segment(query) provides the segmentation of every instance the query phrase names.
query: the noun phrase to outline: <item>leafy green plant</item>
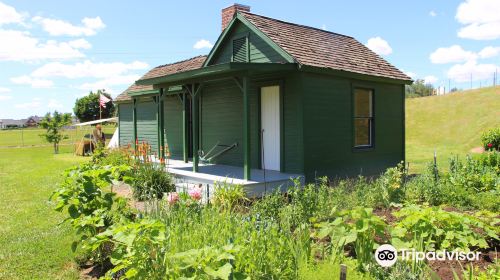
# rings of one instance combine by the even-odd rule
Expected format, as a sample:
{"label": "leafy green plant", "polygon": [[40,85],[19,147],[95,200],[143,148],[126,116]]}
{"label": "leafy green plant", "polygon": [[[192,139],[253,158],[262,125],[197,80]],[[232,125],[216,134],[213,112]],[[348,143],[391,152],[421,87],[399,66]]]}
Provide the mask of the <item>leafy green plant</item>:
{"label": "leafy green plant", "polygon": [[475,248],[488,248],[487,239],[498,239],[498,236],[494,229],[494,227],[484,222],[479,218],[462,213],[452,212],[446,211],[438,207],[422,207],[415,205],[410,205],[392,214],[401,219],[394,226],[392,232],[392,244],[397,247],[404,248],[413,248],[417,245],[416,242],[423,241],[424,250],[457,249],[467,250]]}
{"label": "leafy green plant", "polygon": [[481,140],[484,148],[487,151],[494,151],[492,150],[500,151],[500,127],[496,127],[484,132],[481,136]]}
{"label": "leafy green plant", "polygon": [[247,199],[242,185],[236,185],[225,182],[217,182],[215,185],[215,193],[212,199],[212,203],[217,206],[225,210],[233,210],[244,201],[248,200]]}
{"label": "leafy green plant", "polygon": [[[72,226],[76,231],[80,238],[79,242],[74,241],[72,248],[74,251],[79,244],[85,249],[88,244],[88,240],[102,232],[113,224],[124,220],[128,220],[132,218],[133,214],[127,206],[126,200],[122,198],[117,198],[114,193],[105,190],[111,185],[113,179],[120,176],[130,168],[127,166],[122,166],[102,168],[97,168],[90,164],[82,164],[81,166],[66,171],[65,175],[65,179],[59,188],[52,194],[51,199],[55,201],[56,205],[55,210],[61,212],[65,210],[69,216],[65,221],[69,221]],[[92,251],[96,260],[102,261],[109,252],[109,248],[103,246]]]}
{"label": "leafy green plant", "polygon": [[373,251],[378,244],[374,239],[385,240],[385,232],[387,225],[381,218],[373,214],[373,209],[369,208],[362,208],[360,207],[352,210],[345,210],[336,212],[332,215],[335,219],[331,222],[324,222],[316,225],[319,230],[316,236],[321,239],[328,237],[331,239],[332,251],[334,256],[343,256],[345,246],[353,245],[359,269],[367,269],[373,262]]}

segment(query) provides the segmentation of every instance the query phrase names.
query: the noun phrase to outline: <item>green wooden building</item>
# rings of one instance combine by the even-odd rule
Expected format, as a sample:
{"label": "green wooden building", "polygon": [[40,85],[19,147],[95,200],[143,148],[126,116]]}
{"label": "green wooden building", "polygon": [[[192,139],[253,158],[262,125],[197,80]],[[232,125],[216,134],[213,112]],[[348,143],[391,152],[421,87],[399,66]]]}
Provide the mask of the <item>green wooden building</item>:
{"label": "green wooden building", "polygon": [[217,165],[239,168],[241,179],[247,181],[258,180],[260,170],[284,174],[299,174],[309,181],[319,176],[341,177],[359,175],[375,175],[405,159],[405,112],[404,101],[405,85],[411,83],[410,78],[352,37],[250,13],[250,7],[236,4],[222,10],[222,32],[215,45],[207,56],[200,56],[175,63],[159,66],[151,70],[116,99],[119,115],[119,133],[120,145],[134,144],[136,139],[150,143],[161,156],[160,146],[168,145],[172,158],[185,163],[182,170],[194,173],[210,173],[200,170],[200,166]]}

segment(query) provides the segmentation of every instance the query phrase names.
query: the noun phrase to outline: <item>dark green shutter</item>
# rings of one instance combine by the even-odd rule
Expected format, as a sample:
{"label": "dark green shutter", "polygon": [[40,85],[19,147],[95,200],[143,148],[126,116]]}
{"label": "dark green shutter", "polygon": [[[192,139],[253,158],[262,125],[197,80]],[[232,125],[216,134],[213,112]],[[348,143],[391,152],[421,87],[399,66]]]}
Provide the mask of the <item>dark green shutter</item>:
{"label": "dark green shutter", "polygon": [[235,39],[233,41],[233,62],[247,62],[247,56],[248,52],[247,45],[247,40],[246,36],[241,38]]}

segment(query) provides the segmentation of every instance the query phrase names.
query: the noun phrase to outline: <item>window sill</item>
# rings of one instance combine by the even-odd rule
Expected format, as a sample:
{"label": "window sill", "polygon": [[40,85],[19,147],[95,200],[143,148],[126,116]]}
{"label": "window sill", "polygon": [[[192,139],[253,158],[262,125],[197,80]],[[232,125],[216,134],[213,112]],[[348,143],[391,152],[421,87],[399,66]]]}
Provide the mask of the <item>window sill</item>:
{"label": "window sill", "polygon": [[353,147],[352,150],[354,152],[364,152],[373,151],[375,149],[374,146],[356,146],[358,147]]}

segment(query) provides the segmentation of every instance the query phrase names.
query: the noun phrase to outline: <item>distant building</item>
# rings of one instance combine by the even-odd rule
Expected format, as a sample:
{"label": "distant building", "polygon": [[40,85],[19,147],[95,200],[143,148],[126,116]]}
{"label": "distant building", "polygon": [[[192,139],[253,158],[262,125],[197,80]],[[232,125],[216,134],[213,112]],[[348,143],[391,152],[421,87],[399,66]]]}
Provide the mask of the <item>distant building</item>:
{"label": "distant building", "polygon": [[39,124],[42,118],[37,116],[30,116],[26,121],[24,125],[27,127],[38,127]]}
{"label": "distant building", "polygon": [[16,120],[12,119],[3,119],[1,120],[0,121],[0,129],[15,128],[17,128],[24,127],[27,119]]}

